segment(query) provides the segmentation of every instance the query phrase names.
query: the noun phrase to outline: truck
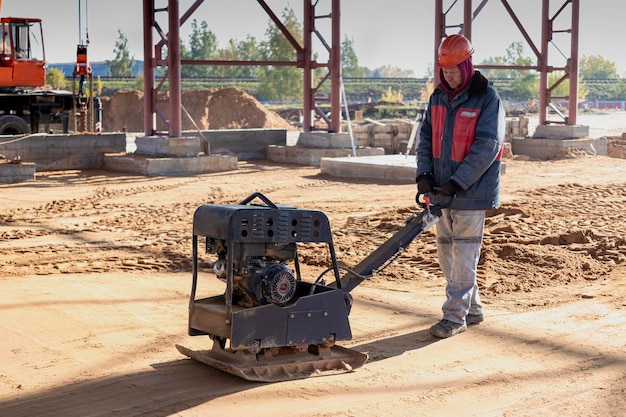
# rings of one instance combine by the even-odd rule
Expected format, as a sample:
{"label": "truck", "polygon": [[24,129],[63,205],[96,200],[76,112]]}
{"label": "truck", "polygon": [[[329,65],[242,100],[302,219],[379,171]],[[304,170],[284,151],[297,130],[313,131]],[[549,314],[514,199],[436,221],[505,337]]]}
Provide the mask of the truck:
{"label": "truck", "polygon": [[[73,91],[55,90],[46,87],[46,63],[42,22],[40,18],[8,17],[1,16],[0,22],[0,135],[14,135],[34,133],[67,132],[72,113],[76,107],[76,95]],[[1,15],[2,1],[0,0],[0,17]]]}

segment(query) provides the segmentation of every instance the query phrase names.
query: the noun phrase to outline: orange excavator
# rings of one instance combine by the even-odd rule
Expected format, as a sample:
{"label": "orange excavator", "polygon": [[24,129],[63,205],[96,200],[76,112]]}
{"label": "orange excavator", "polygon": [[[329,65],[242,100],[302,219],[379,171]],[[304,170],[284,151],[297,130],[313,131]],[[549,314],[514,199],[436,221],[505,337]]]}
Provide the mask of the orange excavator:
{"label": "orange excavator", "polygon": [[1,38],[0,49],[0,135],[12,135],[32,133],[68,132],[68,127],[72,112],[77,115],[76,96],[72,91],[54,90],[46,87],[46,61],[42,23],[40,18],[2,16],[2,0],[0,0],[0,34]]}

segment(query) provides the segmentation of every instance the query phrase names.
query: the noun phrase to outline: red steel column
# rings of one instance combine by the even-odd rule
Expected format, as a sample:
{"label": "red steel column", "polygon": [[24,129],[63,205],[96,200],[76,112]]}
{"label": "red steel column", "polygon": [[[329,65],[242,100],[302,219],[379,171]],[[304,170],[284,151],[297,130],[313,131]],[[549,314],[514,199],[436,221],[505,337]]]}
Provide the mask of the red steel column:
{"label": "red steel column", "polygon": [[437,66],[437,56],[439,45],[445,34],[445,16],[443,13],[443,0],[435,0],[435,25],[434,48],[433,73],[433,86],[436,87],[440,82],[439,68]]}
{"label": "red steel column", "polygon": [[143,0],[143,36],[144,58],[144,67],[143,71],[144,77],[144,136],[152,136],[155,132],[154,120],[155,110],[154,87],[154,72],[155,60],[153,54],[153,41],[152,30],[154,18],[154,0]]}
{"label": "red steel column", "polygon": [[572,0],[571,3],[572,10],[571,15],[572,20],[571,25],[572,29],[571,34],[571,47],[570,58],[568,63],[569,77],[569,105],[568,124],[575,125],[577,121],[578,97],[578,57],[579,35],[579,19],[580,17],[579,0]]}
{"label": "red steel column", "polygon": [[542,0],[541,52],[538,64],[540,74],[539,89],[539,112],[538,121],[539,125],[545,125],[547,118],[547,107],[549,102],[548,81],[548,56],[549,42],[551,38],[551,24],[549,14],[549,0]]}
{"label": "red steel column", "polygon": [[462,33],[471,43],[472,37],[472,22],[473,18],[472,7],[472,0],[464,0],[463,20]]}
{"label": "red steel column", "polygon": [[331,89],[331,121],[330,132],[339,132],[341,128],[341,44],[340,21],[340,0],[332,0],[331,22],[332,32],[331,36],[332,40],[330,63]]}
{"label": "red steel column", "polygon": [[314,7],[311,3],[311,0],[303,0],[304,19],[303,42],[304,55],[303,78],[303,129],[306,133],[312,130],[313,122],[314,97],[313,84],[312,51],[312,32],[314,29],[313,18],[314,20]]}
{"label": "red steel column", "polygon": [[168,22],[169,26],[168,41],[168,62],[170,79],[169,92],[169,137],[180,137],[182,132],[181,115],[181,102],[180,41],[179,30],[180,26],[179,11],[179,0],[168,0]]}

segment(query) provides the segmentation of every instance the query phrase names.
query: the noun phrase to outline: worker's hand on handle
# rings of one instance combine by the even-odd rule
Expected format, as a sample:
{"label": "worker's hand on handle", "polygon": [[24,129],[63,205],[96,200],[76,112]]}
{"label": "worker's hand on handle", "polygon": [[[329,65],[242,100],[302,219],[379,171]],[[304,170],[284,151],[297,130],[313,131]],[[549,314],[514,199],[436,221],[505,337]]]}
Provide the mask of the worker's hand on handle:
{"label": "worker's hand on handle", "polygon": [[440,190],[441,194],[448,197],[456,195],[456,194],[461,188],[457,183],[452,180],[450,180],[443,185]]}
{"label": "worker's hand on handle", "polygon": [[433,193],[435,184],[433,176],[428,173],[424,173],[426,174],[421,174],[416,178],[418,193],[420,194]]}
{"label": "worker's hand on handle", "polygon": [[433,187],[432,192],[423,193],[418,190],[415,198],[417,205],[424,209],[433,208],[440,209],[449,207],[456,198],[456,192],[450,195],[444,195],[443,191],[443,187]]}

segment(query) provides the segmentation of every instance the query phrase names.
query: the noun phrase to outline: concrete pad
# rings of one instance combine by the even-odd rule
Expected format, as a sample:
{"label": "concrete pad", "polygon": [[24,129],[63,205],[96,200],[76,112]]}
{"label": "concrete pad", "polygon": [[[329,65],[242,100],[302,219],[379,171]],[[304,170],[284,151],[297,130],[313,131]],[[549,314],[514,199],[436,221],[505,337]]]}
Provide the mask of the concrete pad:
{"label": "concrete pad", "polygon": [[[267,147],[267,159],[275,162],[315,166],[320,166],[321,159],[326,158],[336,158],[347,157],[353,154],[352,149],[342,148],[317,148],[297,146],[277,146],[271,145]],[[385,152],[383,148],[356,148],[357,157],[362,156],[384,155]]]}
{"label": "concrete pad", "polygon": [[175,137],[177,138],[158,136],[145,136],[135,138],[136,149],[135,153],[137,154],[155,157],[189,157],[198,156],[203,150],[199,137]]}
{"label": "concrete pad", "polygon": [[10,159],[20,158],[23,162],[36,163],[38,172],[75,169],[91,169],[100,167],[102,163],[102,155],[109,153],[125,152],[127,145],[127,138],[125,133],[113,133],[91,134],[34,134],[18,137],[8,141],[3,140],[0,144],[0,152],[5,158]]}
{"label": "concrete pad", "polygon": [[[297,146],[311,148],[352,148],[352,140],[349,133],[343,133],[321,132],[316,131],[312,132],[301,132],[297,142]],[[355,143],[355,147],[360,145]]]}
{"label": "concrete pad", "polygon": [[513,138],[512,143],[512,150],[515,155],[525,155],[542,160],[546,160],[551,159],[569,149],[577,149],[597,155],[606,156],[607,154],[608,141],[605,136],[600,138],[562,139],[517,138]]}
{"label": "concrete pad", "polygon": [[589,126],[579,125],[538,125],[532,138],[559,139],[577,139],[589,137]]}
{"label": "concrete pad", "polygon": [[221,130],[211,130],[199,132],[183,132],[183,136],[200,135],[202,142],[207,141],[209,146],[209,154],[223,154],[236,156],[239,160],[248,159],[255,159],[259,160],[266,159],[266,146],[273,145],[283,146],[287,145],[287,138],[288,132],[284,129],[223,129]]}
{"label": "concrete pad", "polygon": [[416,160],[414,155],[377,155],[375,156],[365,156],[334,158],[322,158],[320,166],[321,173],[338,177],[353,178],[365,178],[391,180],[406,183],[415,183],[416,171]]}
{"label": "concrete pad", "polygon": [[123,172],[148,176],[190,175],[238,170],[238,159],[234,156],[223,155],[213,156],[180,157],[170,158],[166,157],[160,158],[147,157],[134,154],[106,154],[103,159],[103,169],[115,172]]}
{"label": "concrete pad", "polygon": [[35,181],[35,163],[26,163],[23,162],[19,163],[0,163],[0,183],[13,183],[29,181]]}

